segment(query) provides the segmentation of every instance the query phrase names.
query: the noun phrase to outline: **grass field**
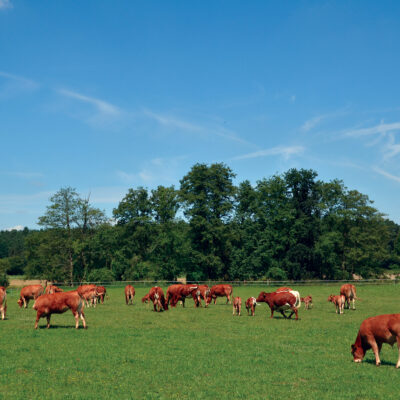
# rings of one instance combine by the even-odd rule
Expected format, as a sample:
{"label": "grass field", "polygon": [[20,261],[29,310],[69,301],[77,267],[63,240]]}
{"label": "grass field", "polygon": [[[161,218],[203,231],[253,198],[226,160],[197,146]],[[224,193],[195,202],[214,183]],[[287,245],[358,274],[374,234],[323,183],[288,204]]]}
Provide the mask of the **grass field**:
{"label": "grass field", "polygon": [[[7,320],[0,322],[1,342],[0,398],[23,399],[268,399],[286,398],[295,399],[396,399],[400,397],[398,386],[400,371],[394,368],[398,355],[397,348],[384,345],[381,353],[382,367],[375,367],[373,353],[369,350],[363,364],[353,364],[349,347],[355,340],[361,321],[370,316],[400,312],[399,301],[400,287],[395,285],[359,286],[357,294],[363,300],[358,302],[356,311],[348,310],[341,316],[335,314],[334,306],[327,302],[328,295],[340,291],[338,286],[297,287],[302,295],[312,294],[315,308],[307,312],[302,304],[298,320],[284,320],[278,313],[271,321],[266,304],[257,306],[255,317],[248,317],[244,307],[241,317],[232,317],[232,307],[222,299],[207,309],[194,309],[192,299],[187,299],[186,308],[178,307],[162,313],[154,313],[150,307],[141,303],[140,298],[146,293],[147,289],[137,289],[134,306],[125,306],[123,288],[109,289],[110,299],[95,309],[85,309],[88,329],[74,330],[74,319],[71,312],[52,316],[52,329],[45,329],[45,319],[41,320],[38,331],[33,329],[35,316],[31,301],[28,309],[19,309],[16,302],[19,293],[15,290],[8,294]],[[241,296],[243,301],[265,289],[261,287],[234,287],[234,294]]]}

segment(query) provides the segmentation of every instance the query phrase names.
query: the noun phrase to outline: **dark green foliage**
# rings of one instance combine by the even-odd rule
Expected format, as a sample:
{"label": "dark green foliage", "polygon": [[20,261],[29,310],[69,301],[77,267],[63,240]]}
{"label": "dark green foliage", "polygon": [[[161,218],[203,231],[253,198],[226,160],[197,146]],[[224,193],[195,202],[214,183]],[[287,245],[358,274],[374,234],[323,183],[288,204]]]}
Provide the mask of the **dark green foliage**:
{"label": "dark green foliage", "polygon": [[6,273],[58,281],[176,279],[181,275],[195,281],[213,279],[217,280],[350,279],[354,273],[365,278],[381,276],[385,271],[400,272],[400,227],[380,214],[366,195],[354,190],[348,190],[340,180],[325,182],[318,180],[316,171],[303,169],[291,169],[284,174],[262,179],[253,186],[248,180],[234,186],[235,175],[229,167],[219,162],[211,165],[197,164],[181,179],[179,188],[159,186],[151,191],[143,187],[131,188],[113,211],[114,225],[107,220],[103,212],[93,207],[72,188],[62,188],[51,198],[45,214],[38,220],[43,230],[0,232],[0,264]]}

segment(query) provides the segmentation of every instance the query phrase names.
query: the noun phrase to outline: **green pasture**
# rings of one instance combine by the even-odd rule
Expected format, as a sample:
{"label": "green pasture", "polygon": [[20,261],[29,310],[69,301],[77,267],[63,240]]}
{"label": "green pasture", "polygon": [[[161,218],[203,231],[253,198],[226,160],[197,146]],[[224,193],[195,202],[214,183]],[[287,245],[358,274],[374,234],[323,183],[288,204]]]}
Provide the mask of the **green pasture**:
{"label": "green pasture", "polygon": [[[85,309],[88,329],[74,330],[74,319],[71,312],[52,316],[52,329],[45,329],[45,319],[41,320],[39,330],[34,330],[35,313],[31,302],[28,309],[19,309],[16,302],[18,290],[9,290],[7,320],[0,322],[0,366],[0,398],[25,399],[276,399],[280,398],[303,399],[399,399],[400,370],[394,369],[398,354],[397,349],[384,344],[381,356],[383,366],[375,367],[373,354],[370,350],[362,364],[353,363],[349,348],[355,340],[361,321],[370,316],[400,312],[400,285],[382,285],[358,286],[358,296],[363,300],[358,302],[356,311],[346,310],[344,315],[336,315],[333,304],[326,302],[329,294],[338,294],[340,285],[297,287],[302,296],[312,294],[315,308],[306,312],[303,304],[299,312],[299,321],[283,319],[278,313],[272,320],[266,304],[257,306],[255,317],[248,317],[244,306],[241,317],[232,317],[232,307],[222,299],[208,308],[194,309],[192,299],[187,299],[186,308],[178,307],[162,313],[153,312],[150,306],[141,303],[140,299],[148,290],[139,288],[133,306],[125,306],[123,288],[109,288],[109,300],[95,309]],[[234,294],[242,297],[243,301],[267,288],[246,286],[234,288]]]}

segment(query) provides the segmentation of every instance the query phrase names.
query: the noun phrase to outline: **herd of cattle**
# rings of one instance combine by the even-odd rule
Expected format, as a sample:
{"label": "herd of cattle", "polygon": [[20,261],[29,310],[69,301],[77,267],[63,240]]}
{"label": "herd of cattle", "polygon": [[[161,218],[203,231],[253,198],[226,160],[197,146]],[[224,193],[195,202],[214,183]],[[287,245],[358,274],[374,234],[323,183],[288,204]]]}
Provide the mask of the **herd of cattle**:
{"label": "herd of cattle", "polygon": [[[46,317],[48,329],[50,326],[50,319],[52,314],[60,314],[70,309],[75,317],[75,327],[79,328],[79,319],[82,319],[83,327],[87,328],[84,311],[84,305],[96,307],[97,302],[103,303],[107,294],[106,287],[92,284],[79,286],[76,290],[65,292],[60,288],[56,286],[29,285],[22,288],[17,302],[20,307],[27,308],[30,300],[34,300],[33,308],[37,311],[35,329],[37,329],[40,318]],[[210,289],[207,285],[187,284],[175,284],[169,286],[165,296],[161,287],[155,286],[142,298],[142,303],[152,303],[155,311],[159,312],[168,310],[169,306],[174,307],[180,302],[184,308],[186,297],[193,297],[195,307],[201,307],[203,300],[207,308],[213,300],[215,305],[218,297],[227,297],[226,303],[233,304],[233,315],[241,315],[242,298],[233,296],[233,287],[228,284],[213,285]],[[400,367],[400,314],[388,314],[369,318],[362,322],[355,343],[351,346],[354,362],[361,362],[367,350],[372,349],[375,355],[376,365],[380,365],[379,355],[383,342],[392,345],[397,342],[399,353],[396,369]],[[280,312],[284,318],[291,318],[293,314],[298,318],[298,309],[303,301],[306,309],[311,309],[313,304],[311,296],[301,297],[299,292],[287,287],[282,287],[272,293],[262,292],[256,297],[247,298],[245,304],[249,316],[254,316],[257,304],[263,302],[269,306],[272,319],[275,311]],[[329,295],[328,301],[334,303],[337,314],[342,314],[345,307],[350,308],[350,301],[355,311],[356,290],[355,285],[346,284],[341,287],[339,295]],[[6,318],[7,302],[6,287],[0,287],[0,312],[2,321]],[[125,288],[125,297],[126,305],[132,304],[136,289],[128,284]],[[289,317],[285,312],[290,311]]]}

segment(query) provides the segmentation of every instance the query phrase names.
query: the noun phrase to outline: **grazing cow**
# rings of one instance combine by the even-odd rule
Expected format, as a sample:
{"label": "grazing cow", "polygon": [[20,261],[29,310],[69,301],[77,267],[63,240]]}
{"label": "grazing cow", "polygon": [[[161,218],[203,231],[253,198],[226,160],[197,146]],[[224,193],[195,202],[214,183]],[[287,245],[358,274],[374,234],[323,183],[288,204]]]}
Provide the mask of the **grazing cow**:
{"label": "grazing cow", "polygon": [[400,314],[387,314],[368,318],[362,322],[355,342],[351,347],[351,351],[353,356],[354,362],[362,362],[363,359],[367,350],[372,349],[374,353],[377,367],[381,364],[379,354],[383,343],[389,343],[392,347],[395,342],[397,342],[399,352],[399,357],[395,368],[400,368]]}
{"label": "grazing cow", "polygon": [[97,290],[97,286],[93,284],[90,284],[86,285],[82,285],[77,288],[77,291],[80,296],[85,300],[87,306],[90,307],[90,305],[93,305],[94,309],[96,307],[98,294]]}
{"label": "grazing cow", "polygon": [[[265,302],[269,305],[271,312],[271,318],[273,318],[273,314],[275,310],[280,312],[284,318],[292,318],[293,312],[296,316],[296,320],[298,320],[298,309],[301,305],[300,296],[299,292],[293,290],[288,292],[275,292],[271,293],[261,292],[256,300],[258,304],[260,302]],[[284,311],[289,310],[287,309],[291,309],[291,314],[287,317]]]}
{"label": "grazing cow", "polygon": [[58,292],[63,292],[63,289],[60,288],[54,285],[47,285],[45,289],[44,294],[52,294]]}
{"label": "grazing cow", "polygon": [[22,288],[20,294],[20,298],[17,302],[21,309],[23,304],[25,309],[27,307],[31,298],[35,300],[40,296],[43,294],[44,288],[40,285],[30,285]]}
{"label": "grazing cow", "polygon": [[7,305],[6,296],[7,298],[6,288],[2,286],[0,286],[0,307],[1,319],[4,320],[6,316]]}
{"label": "grazing cow", "polygon": [[81,318],[83,322],[83,327],[86,328],[85,316],[83,311],[84,307],[84,301],[77,291],[72,291],[68,292],[62,292],[42,295],[36,300],[33,307],[37,312],[35,327],[37,330],[39,319],[43,317],[47,317],[47,328],[50,328],[50,319],[52,314],[59,314],[63,313],[69,309],[72,311],[75,319],[75,328],[78,329],[79,325],[79,318]]}
{"label": "grazing cow", "polygon": [[231,297],[233,290],[232,286],[228,284],[218,284],[220,285],[215,285],[211,287],[210,292],[207,298],[207,305],[211,303],[212,299],[214,299],[214,304],[216,304],[217,297],[227,297],[227,303],[229,302],[231,305]]}
{"label": "grazing cow", "polygon": [[196,293],[197,301],[196,306],[202,306],[201,300],[202,298],[205,302],[205,307],[207,307],[208,306],[207,301],[207,297],[209,296],[210,290],[208,286],[209,285],[198,285],[198,289]]}
{"label": "grazing cow", "polygon": [[249,316],[251,310],[251,316],[254,316],[255,314],[255,310],[257,303],[256,298],[252,297],[251,297],[246,300],[246,308]]}
{"label": "grazing cow", "polygon": [[[131,285],[127,285],[125,288],[125,297],[126,305],[133,304],[133,299],[135,295],[135,288]],[[142,298],[142,302],[144,302],[143,300]]]}
{"label": "grazing cow", "polygon": [[108,297],[107,292],[105,287],[103,286],[97,286],[97,301],[100,301],[102,305],[104,303],[104,299],[107,295],[107,299]]}
{"label": "grazing cow", "polygon": [[142,302],[145,302],[150,301],[153,303],[154,311],[159,311],[168,310],[168,305],[164,296],[164,293],[161,287],[155,286],[157,287],[152,287],[147,295],[142,298]]}
{"label": "grazing cow", "polygon": [[343,311],[345,303],[345,297],[342,295],[330,295],[328,298],[328,302],[332,302],[335,305],[336,309],[336,313],[343,314]]}
{"label": "grazing cow", "polygon": [[313,297],[309,295],[305,297],[302,297],[300,301],[305,303],[305,309],[307,310],[313,307],[312,298]]}
{"label": "grazing cow", "polygon": [[198,285],[184,284],[175,284],[168,287],[166,296],[166,300],[167,304],[171,304],[171,307],[175,307],[178,301],[182,301],[183,308],[185,305],[185,301],[186,297],[191,296],[193,297],[196,307],[197,303],[197,295]]}
{"label": "grazing cow", "polygon": [[242,301],[240,297],[234,297],[233,302],[233,315],[235,315],[235,314],[239,316],[241,315],[241,307]]}
{"label": "grazing cow", "polygon": [[354,285],[350,284],[345,284],[341,286],[340,291],[340,295],[344,295],[346,302],[346,308],[350,310],[350,302],[352,299],[352,309],[355,310],[355,300],[357,299],[356,292],[356,288]]}

